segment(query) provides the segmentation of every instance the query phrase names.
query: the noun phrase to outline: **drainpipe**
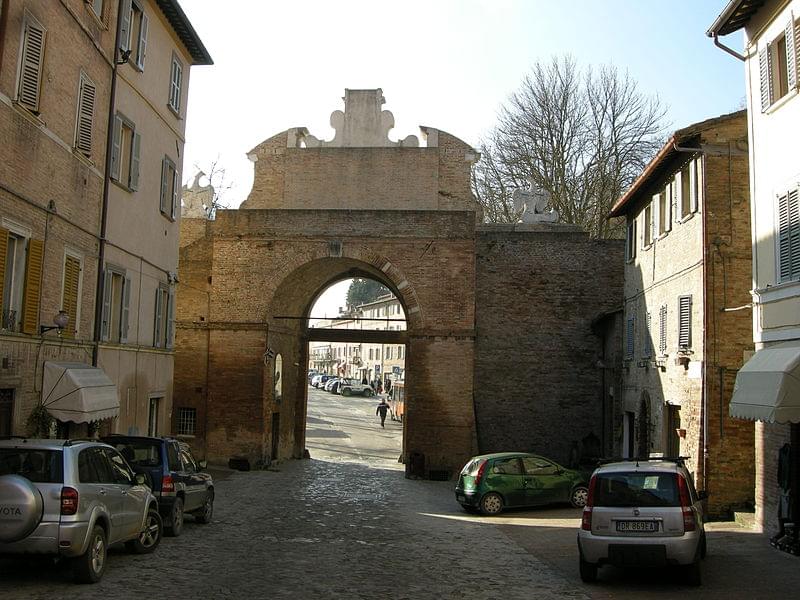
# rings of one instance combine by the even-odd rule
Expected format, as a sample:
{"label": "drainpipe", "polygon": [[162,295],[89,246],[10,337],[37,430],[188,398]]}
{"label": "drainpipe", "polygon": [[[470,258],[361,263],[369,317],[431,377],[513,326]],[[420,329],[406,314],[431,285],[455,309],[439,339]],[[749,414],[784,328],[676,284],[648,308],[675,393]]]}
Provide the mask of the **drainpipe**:
{"label": "drainpipe", "polygon": [[725,52],[738,59],[743,62],[746,62],[746,57],[720,42],[717,34],[713,34],[712,36],[715,47],[716,46]]}
{"label": "drainpipe", "polygon": [[94,325],[94,335],[92,355],[92,366],[98,366],[99,352],[99,345],[102,331],[101,327],[103,307],[104,270],[109,196],[111,183],[110,174],[113,146],[113,136],[114,114],[116,102],[117,72],[118,65],[128,61],[118,62],[117,57],[120,46],[121,29],[119,16],[123,7],[123,0],[118,2],[117,23],[112,59],[111,83],[108,112],[106,150],[104,169],[104,179],[99,242],[98,265],[95,304]]}

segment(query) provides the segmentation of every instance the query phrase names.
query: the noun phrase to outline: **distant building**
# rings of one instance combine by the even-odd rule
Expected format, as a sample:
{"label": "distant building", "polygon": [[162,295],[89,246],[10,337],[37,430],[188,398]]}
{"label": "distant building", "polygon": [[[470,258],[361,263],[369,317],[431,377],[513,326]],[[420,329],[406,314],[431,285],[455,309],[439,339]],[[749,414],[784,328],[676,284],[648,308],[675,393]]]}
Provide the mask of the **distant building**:
{"label": "distant building", "polygon": [[698,123],[675,132],[631,187],[614,205],[610,217],[625,217],[627,223],[623,327],[622,418],[622,456],[643,457],[655,452],[670,456],[686,456],[699,488],[709,491],[710,512],[720,514],[751,503],[754,472],[752,459],[753,427],[729,416],[726,408],[731,398],[735,373],[742,364],[744,353],[753,347],[750,334],[751,313],[748,307],[751,265],[746,110]]}

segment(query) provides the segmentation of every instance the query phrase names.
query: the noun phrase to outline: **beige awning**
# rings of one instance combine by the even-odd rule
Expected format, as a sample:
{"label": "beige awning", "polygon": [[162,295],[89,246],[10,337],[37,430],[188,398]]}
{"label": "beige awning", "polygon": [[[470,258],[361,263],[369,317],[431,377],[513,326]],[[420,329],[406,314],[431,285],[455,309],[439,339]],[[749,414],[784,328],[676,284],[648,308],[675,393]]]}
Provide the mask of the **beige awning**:
{"label": "beige awning", "polygon": [[753,356],[738,372],[729,410],[731,417],[762,421],[770,423],[800,423],[800,343],[796,341],[777,344],[757,351]]}
{"label": "beige awning", "polygon": [[70,421],[78,423],[87,423],[113,417],[119,413],[119,401],[116,387],[102,369],[81,363],[62,363],[49,361],[44,363],[44,369],[42,393],[42,404],[53,417],[61,421]]}

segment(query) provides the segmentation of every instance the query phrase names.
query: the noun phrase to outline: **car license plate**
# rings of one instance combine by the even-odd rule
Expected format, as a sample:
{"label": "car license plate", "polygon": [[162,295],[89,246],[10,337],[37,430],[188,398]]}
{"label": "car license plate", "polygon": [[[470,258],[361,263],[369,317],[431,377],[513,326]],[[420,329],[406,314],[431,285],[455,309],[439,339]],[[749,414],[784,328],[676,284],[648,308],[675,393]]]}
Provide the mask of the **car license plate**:
{"label": "car license plate", "polygon": [[658,521],[617,521],[616,526],[616,530],[619,532],[658,532]]}

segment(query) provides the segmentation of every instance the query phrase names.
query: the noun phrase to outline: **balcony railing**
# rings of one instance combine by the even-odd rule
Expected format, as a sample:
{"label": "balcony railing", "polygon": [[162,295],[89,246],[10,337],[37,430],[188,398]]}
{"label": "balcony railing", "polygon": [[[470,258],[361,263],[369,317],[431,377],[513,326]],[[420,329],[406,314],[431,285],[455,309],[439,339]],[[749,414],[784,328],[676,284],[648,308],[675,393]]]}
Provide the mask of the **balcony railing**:
{"label": "balcony railing", "polygon": [[18,332],[19,326],[17,319],[17,310],[3,310],[2,315],[2,326],[1,328],[3,331]]}

